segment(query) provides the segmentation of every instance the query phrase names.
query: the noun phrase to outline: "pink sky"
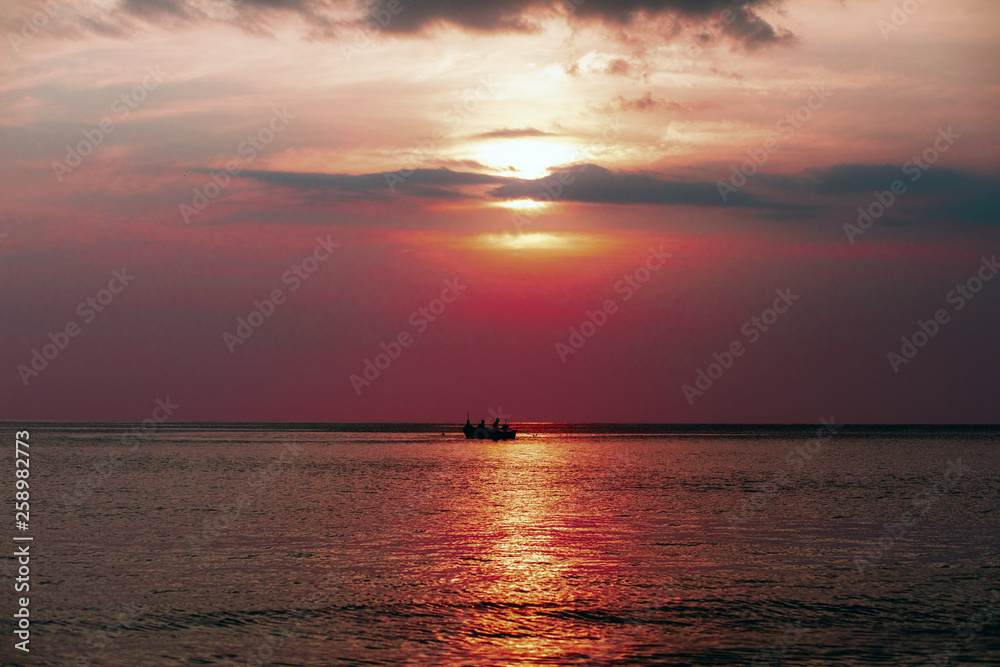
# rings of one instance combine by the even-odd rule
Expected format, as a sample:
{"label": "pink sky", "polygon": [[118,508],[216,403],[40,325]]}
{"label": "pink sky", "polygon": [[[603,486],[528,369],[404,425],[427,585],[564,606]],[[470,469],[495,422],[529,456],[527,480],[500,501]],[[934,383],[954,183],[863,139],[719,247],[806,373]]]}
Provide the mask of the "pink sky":
{"label": "pink sky", "polygon": [[[996,422],[1000,288],[989,261],[998,251],[1000,5],[984,0],[914,3],[851,0],[556,2],[338,2],[334,0],[17,0],[0,17],[6,40],[0,82],[0,198],[0,385],[4,419],[142,420],[164,396],[179,404],[174,420],[456,421],[502,408],[514,421],[789,422]],[[239,324],[278,289],[280,302],[251,335],[234,344]],[[778,289],[798,296],[783,313],[771,312]],[[906,349],[923,322],[927,344]],[[744,351],[730,363],[724,354],[737,342]],[[858,228],[859,206],[873,214]],[[136,277],[112,283],[113,270]]]}

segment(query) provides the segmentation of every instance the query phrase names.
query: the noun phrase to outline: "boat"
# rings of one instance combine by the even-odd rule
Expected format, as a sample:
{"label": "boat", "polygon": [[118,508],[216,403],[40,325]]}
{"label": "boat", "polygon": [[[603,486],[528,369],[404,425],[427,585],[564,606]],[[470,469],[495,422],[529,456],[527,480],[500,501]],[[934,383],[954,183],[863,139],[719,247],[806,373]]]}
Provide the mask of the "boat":
{"label": "boat", "polygon": [[[485,425],[485,420],[482,420],[478,426],[473,426],[470,421],[467,414],[467,421],[461,430],[467,439],[489,439],[494,441],[509,440],[515,439],[517,433],[516,429],[510,429],[507,424],[496,428],[492,428]],[[497,425],[499,420],[495,420],[494,424]]]}

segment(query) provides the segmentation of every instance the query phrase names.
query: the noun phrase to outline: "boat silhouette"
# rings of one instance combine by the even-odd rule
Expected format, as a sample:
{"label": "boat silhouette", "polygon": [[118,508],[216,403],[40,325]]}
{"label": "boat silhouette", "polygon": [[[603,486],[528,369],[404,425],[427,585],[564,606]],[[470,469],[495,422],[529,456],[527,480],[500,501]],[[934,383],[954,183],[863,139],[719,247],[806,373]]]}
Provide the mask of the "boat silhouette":
{"label": "boat silhouette", "polygon": [[467,439],[489,439],[495,441],[516,439],[517,429],[510,429],[506,423],[502,426],[499,425],[499,417],[495,420],[492,427],[486,426],[485,420],[481,420],[478,426],[473,426],[470,421],[467,414],[467,421],[461,430]]}

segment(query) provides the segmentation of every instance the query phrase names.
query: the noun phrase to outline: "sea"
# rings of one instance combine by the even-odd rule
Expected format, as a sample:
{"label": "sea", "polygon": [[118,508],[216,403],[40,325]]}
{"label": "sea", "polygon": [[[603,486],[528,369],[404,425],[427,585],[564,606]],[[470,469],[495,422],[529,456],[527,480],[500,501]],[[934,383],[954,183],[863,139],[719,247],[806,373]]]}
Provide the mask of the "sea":
{"label": "sea", "polygon": [[[0,488],[8,516],[2,555],[2,664],[30,666],[163,665],[329,666],[340,665],[999,665],[1000,655],[1000,430],[996,427],[840,426],[831,419],[803,426],[519,423],[514,441],[467,440],[453,424],[194,424],[2,423],[6,450]],[[30,432],[29,519],[20,530],[15,522],[15,432]]]}

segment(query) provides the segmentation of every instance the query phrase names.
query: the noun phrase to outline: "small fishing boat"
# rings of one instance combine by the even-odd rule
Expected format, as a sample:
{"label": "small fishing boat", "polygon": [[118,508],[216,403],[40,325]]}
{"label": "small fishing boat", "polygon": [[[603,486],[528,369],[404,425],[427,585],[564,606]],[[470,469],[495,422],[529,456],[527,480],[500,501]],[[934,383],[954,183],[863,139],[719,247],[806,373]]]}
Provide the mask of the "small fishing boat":
{"label": "small fishing boat", "polygon": [[494,425],[492,428],[485,425],[485,420],[481,420],[480,424],[477,426],[472,425],[467,414],[467,421],[461,430],[467,439],[489,439],[494,441],[509,440],[515,439],[517,433],[516,429],[510,429],[508,425],[499,426],[499,419],[495,420]]}

